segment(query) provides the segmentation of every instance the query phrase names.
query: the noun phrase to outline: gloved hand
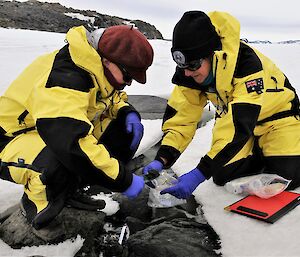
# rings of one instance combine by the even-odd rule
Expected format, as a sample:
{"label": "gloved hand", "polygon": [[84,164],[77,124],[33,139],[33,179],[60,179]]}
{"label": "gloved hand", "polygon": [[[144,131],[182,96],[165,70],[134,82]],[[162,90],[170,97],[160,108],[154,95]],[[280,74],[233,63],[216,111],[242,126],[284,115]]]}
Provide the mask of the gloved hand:
{"label": "gloved hand", "polygon": [[143,172],[144,175],[149,174],[147,173],[151,170],[158,170],[156,171],[161,172],[163,168],[163,164],[159,161],[157,160],[155,160],[151,162],[144,167],[142,172]]}
{"label": "gloved hand", "polygon": [[140,176],[136,176],[138,175],[133,174],[133,179],[131,184],[127,190],[122,193],[122,194],[126,196],[130,199],[134,199],[135,198],[140,194],[144,187],[144,179]]}
{"label": "gloved hand", "polygon": [[127,133],[132,133],[133,137],[130,147],[131,150],[136,150],[143,136],[144,130],[144,128],[138,115],[134,112],[131,112],[127,114],[125,121],[126,129]]}
{"label": "gloved hand", "polygon": [[183,175],[178,178],[178,183],[175,185],[169,188],[167,188],[161,191],[160,194],[164,194],[168,193],[180,199],[186,199],[190,197],[192,193],[197,187],[200,184],[206,179],[202,173],[197,167],[189,172]]}

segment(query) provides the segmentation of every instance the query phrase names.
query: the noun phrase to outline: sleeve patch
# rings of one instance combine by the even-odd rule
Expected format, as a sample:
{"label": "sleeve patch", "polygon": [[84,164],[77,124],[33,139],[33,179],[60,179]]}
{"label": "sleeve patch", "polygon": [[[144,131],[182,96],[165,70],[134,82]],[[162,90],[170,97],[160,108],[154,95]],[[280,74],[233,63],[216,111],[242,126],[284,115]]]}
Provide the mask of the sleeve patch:
{"label": "sleeve patch", "polygon": [[264,93],[263,92],[264,87],[263,83],[263,79],[261,78],[257,78],[259,79],[256,79],[245,82],[246,88],[248,93],[255,92],[258,94]]}

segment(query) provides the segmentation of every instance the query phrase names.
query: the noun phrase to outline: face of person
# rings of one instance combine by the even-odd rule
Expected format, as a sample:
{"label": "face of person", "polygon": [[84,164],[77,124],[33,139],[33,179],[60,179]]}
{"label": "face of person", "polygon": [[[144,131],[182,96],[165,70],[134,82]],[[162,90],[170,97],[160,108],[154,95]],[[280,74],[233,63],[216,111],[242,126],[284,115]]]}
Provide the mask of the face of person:
{"label": "face of person", "polygon": [[185,76],[190,77],[191,77],[199,84],[203,83],[209,74],[211,69],[211,62],[210,58],[204,58],[202,63],[200,67],[199,68],[195,70],[191,70],[187,68],[184,68],[184,72]]}
{"label": "face of person", "polygon": [[115,80],[119,85],[113,87],[118,90],[123,90],[126,86],[130,86],[132,83],[132,79],[128,73],[123,67],[112,62],[104,58],[103,63],[105,66],[110,72],[114,78]]}

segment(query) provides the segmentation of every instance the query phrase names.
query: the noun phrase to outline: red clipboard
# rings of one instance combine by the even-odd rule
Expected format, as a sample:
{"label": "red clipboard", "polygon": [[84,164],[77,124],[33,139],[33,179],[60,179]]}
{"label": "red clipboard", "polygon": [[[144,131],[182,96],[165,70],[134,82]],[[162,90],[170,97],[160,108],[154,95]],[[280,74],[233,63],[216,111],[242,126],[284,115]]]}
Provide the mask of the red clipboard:
{"label": "red clipboard", "polygon": [[287,191],[285,191],[277,195],[267,199],[260,198],[257,196],[251,195],[247,196],[240,200],[224,208],[227,211],[229,211],[243,215],[260,220],[270,223],[273,223],[283,216],[288,212],[296,207],[300,202],[300,194]]}

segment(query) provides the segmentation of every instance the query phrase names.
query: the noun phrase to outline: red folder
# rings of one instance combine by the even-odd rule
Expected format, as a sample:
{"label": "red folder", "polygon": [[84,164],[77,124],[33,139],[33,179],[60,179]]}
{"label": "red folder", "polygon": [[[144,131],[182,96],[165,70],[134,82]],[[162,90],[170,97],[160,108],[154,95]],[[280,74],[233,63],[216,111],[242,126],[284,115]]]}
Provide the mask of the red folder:
{"label": "red folder", "polygon": [[300,202],[300,194],[287,191],[285,191],[277,195],[267,199],[260,198],[256,196],[252,195],[247,196],[240,200],[224,208],[226,210],[260,220],[270,223],[273,223],[283,216],[288,212],[297,206]]}

